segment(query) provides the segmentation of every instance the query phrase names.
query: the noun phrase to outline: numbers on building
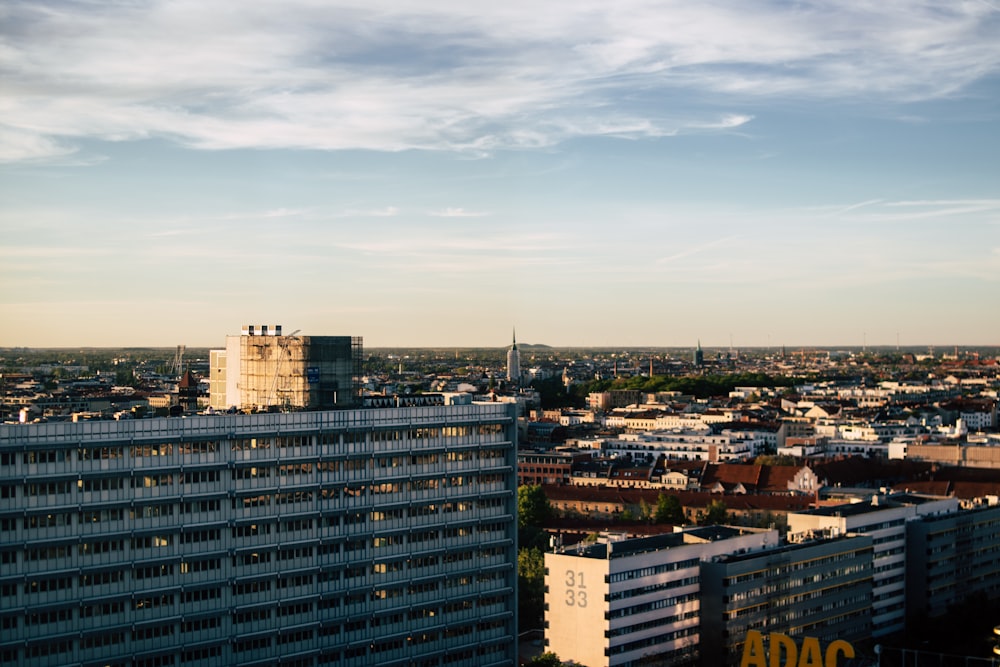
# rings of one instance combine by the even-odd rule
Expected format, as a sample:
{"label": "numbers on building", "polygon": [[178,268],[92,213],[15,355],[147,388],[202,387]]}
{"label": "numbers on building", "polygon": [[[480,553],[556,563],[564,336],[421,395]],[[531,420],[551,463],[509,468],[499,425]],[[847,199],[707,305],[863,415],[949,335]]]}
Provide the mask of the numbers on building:
{"label": "numbers on building", "polygon": [[565,596],[565,604],[568,606],[576,606],[582,608],[587,607],[587,594],[584,579],[584,572],[568,570],[565,573],[565,583],[566,587]]}

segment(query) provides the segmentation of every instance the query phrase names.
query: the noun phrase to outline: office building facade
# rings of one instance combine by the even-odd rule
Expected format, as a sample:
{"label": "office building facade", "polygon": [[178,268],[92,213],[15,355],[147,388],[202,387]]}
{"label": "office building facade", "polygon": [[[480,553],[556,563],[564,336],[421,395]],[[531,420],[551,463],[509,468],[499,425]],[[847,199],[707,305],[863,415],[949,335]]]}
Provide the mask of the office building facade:
{"label": "office building facade", "polygon": [[905,626],[907,552],[906,523],[919,517],[956,513],[959,507],[958,499],[921,496],[910,494],[899,494],[891,496],[873,496],[870,502],[860,502],[819,508],[788,514],[789,534],[825,534],[838,535],[857,534],[871,536],[873,543],[872,636],[879,637],[903,631]]}
{"label": "office building facade", "polygon": [[516,417],[510,404],[475,404],[387,409],[351,410],[0,426],[0,663],[26,665],[129,665],[146,667],[212,665],[476,665],[513,665],[516,659]]}
{"label": "office building facade", "polygon": [[762,552],[720,556],[701,565],[701,656],[703,665],[739,665],[748,631],[754,630],[763,634],[780,633],[796,638],[813,637],[826,644],[835,640],[858,641],[871,637],[871,604],[873,573],[872,537],[857,536],[806,541],[774,547]]}
{"label": "office building facade", "polygon": [[906,535],[908,559],[906,580],[907,622],[945,615],[951,607],[972,596],[981,595],[990,600],[1000,599],[1000,560],[996,557],[1000,552],[1000,506],[995,505],[966,510],[957,513],[921,517],[908,523]]}

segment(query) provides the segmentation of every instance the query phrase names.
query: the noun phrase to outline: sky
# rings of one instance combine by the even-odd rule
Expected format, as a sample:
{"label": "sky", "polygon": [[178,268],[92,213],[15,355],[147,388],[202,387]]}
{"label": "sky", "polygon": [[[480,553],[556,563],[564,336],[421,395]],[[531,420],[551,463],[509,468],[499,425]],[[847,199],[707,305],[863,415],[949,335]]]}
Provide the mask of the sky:
{"label": "sky", "polygon": [[207,0],[5,1],[0,11],[0,346],[220,346],[244,324],[279,324],[307,335],[363,335],[366,346],[502,346],[517,341],[558,346],[642,346],[963,345],[1000,345],[1000,0],[598,1],[289,0],[236,3]]}

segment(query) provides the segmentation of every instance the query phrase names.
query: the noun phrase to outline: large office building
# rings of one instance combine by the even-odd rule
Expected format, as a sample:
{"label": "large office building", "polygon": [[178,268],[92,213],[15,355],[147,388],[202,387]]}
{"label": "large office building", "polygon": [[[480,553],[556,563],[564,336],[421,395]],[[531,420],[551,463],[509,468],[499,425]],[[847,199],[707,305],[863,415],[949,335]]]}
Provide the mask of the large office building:
{"label": "large office building", "polygon": [[906,530],[908,560],[906,578],[907,622],[927,617],[937,617],[948,613],[950,607],[972,596],[981,595],[990,600],[1000,599],[1000,561],[997,556],[1000,551],[1000,505],[978,507],[956,513],[925,516],[907,523]]}
{"label": "large office building", "polygon": [[23,665],[129,665],[135,667],[246,665],[419,665],[514,665],[516,660],[516,431],[514,406],[507,404],[468,405],[202,416],[188,418],[0,425],[0,663]]}
{"label": "large office building", "polygon": [[233,408],[244,411],[268,409],[274,407],[285,410],[324,409],[356,406],[360,404],[360,380],[363,362],[363,346],[361,337],[343,336],[302,336],[296,331],[289,335],[284,334],[280,325],[245,325],[240,335],[226,336],[226,349],[210,351],[210,404],[217,412]]}
{"label": "large office building", "polygon": [[959,510],[958,499],[921,496],[910,494],[897,494],[890,496],[873,496],[869,502],[860,502],[819,508],[788,514],[788,526],[790,534],[829,534],[836,535],[857,534],[870,536],[873,540],[872,636],[879,637],[904,631],[906,617],[907,523],[920,517],[953,514]]}
{"label": "large office building", "polygon": [[763,634],[780,633],[796,638],[815,637],[825,644],[836,640],[861,641],[871,637],[871,604],[873,573],[872,537],[862,535],[830,539],[812,539],[773,547],[764,551],[720,556],[701,564],[701,656],[703,665],[739,665],[748,631],[754,630]]}
{"label": "large office building", "polygon": [[744,529],[710,526],[654,537],[581,545],[545,555],[546,647],[562,659],[591,667],[627,667],[652,664],[693,665],[700,661],[700,566],[702,561],[724,554],[761,550],[779,542],[777,530]]}

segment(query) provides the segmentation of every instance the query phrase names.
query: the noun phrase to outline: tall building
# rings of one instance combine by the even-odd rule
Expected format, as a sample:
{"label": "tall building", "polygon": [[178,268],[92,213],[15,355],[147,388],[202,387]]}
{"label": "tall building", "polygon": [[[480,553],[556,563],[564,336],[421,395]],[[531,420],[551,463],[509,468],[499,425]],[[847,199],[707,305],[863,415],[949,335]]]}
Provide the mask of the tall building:
{"label": "tall building", "polygon": [[898,494],[891,496],[874,496],[871,501],[824,507],[787,514],[789,533],[796,534],[808,533],[841,535],[850,534],[869,535],[873,540],[872,636],[879,637],[902,631],[905,627],[906,579],[906,523],[919,517],[955,513],[958,509],[958,500],[954,498],[939,498],[909,494]]}
{"label": "tall building", "polygon": [[825,644],[836,640],[861,641],[871,637],[872,562],[872,537],[862,536],[810,540],[773,547],[763,551],[719,556],[701,564],[701,656],[703,665],[739,665],[748,630],[756,630],[763,634],[780,633],[796,638],[815,637]]}
{"label": "tall building", "polygon": [[747,550],[758,551],[779,541],[777,530],[758,530],[711,526],[658,536],[569,547],[558,552],[545,554],[546,647],[561,658],[591,667],[651,664],[689,665],[698,663],[700,638],[700,563],[715,556]]}
{"label": "tall building", "polygon": [[907,524],[907,540],[906,609],[908,622],[927,617],[936,617],[946,614],[950,607],[973,595],[981,594],[991,600],[1000,599],[1000,567],[996,555],[1000,550],[1000,505],[967,510],[956,513],[921,517]]}
{"label": "tall building", "polygon": [[693,362],[694,366],[698,367],[702,367],[704,364],[704,354],[699,340],[696,348],[693,354]]}
{"label": "tall building", "polygon": [[514,405],[496,404],[204,416],[169,419],[0,425],[0,665],[126,665],[137,667],[243,665],[420,665],[515,665],[516,655],[516,431]]}
{"label": "tall building", "polygon": [[356,406],[359,402],[363,357],[362,338],[347,336],[316,336],[284,335],[281,326],[246,325],[239,336],[227,336],[225,350],[213,350],[210,355],[210,404],[216,410],[235,408],[241,410],[257,410],[275,407],[286,409],[323,409]]}
{"label": "tall building", "polygon": [[512,339],[512,346],[507,354],[507,381],[514,383],[519,383],[521,378],[520,359],[520,355],[516,341],[516,330]]}

